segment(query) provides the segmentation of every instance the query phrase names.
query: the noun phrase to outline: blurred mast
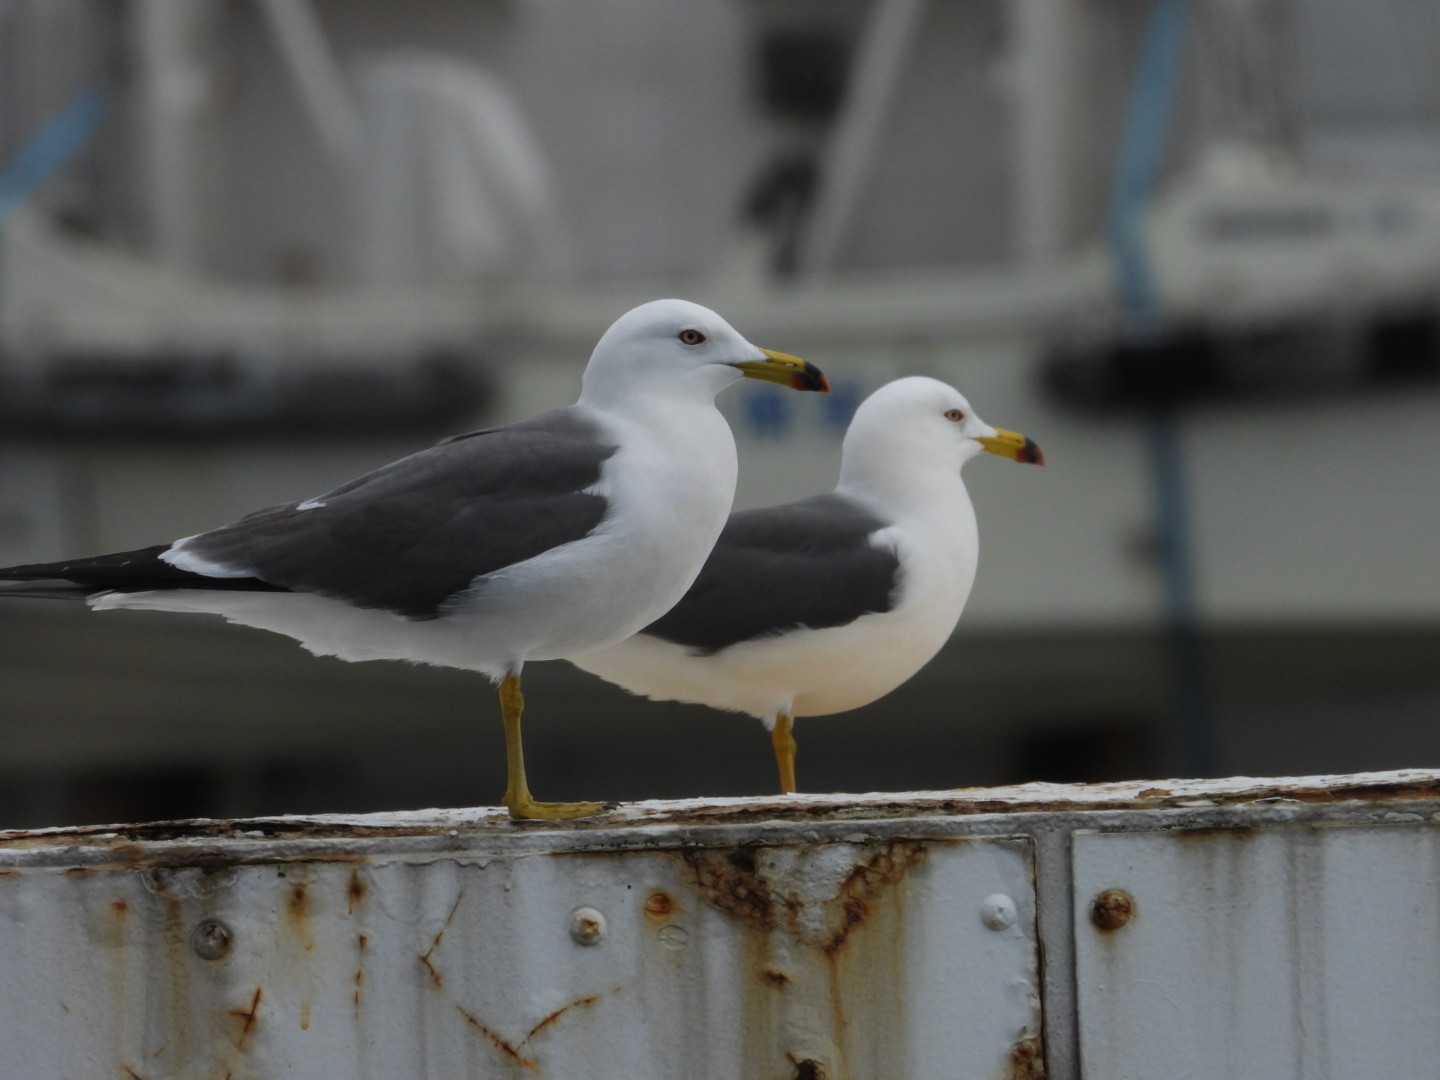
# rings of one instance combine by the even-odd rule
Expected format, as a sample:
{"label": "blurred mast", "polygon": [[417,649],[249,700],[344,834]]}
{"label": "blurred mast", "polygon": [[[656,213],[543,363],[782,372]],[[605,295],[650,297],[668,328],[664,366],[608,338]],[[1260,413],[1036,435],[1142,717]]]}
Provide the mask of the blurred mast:
{"label": "blurred mast", "polygon": [[134,102],[139,153],[135,189],[142,202],[141,211],[151,259],[174,272],[190,273],[201,269],[200,252],[206,209],[203,203],[203,158],[199,129],[210,98],[211,80],[204,57],[204,47],[212,35],[217,9],[209,0],[137,0],[133,21],[133,47],[137,63]]}
{"label": "blurred mast", "polygon": [[848,80],[841,114],[822,162],[819,193],[798,253],[797,266],[801,278],[813,280],[823,277],[833,267],[841,245],[851,227],[868,180],[878,144],[888,117],[926,7],[925,0],[875,0],[859,46],[859,52]]}
{"label": "blurred mast", "polygon": [[1071,238],[1074,177],[1074,136],[1079,92],[1076,44],[1079,29],[1075,0],[1016,0],[1006,7],[1015,48],[1011,57],[1014,110],[1015,248],[1023,264],[1045,266],[1062,253]]}
{"label": "blurred mast", "polygon": [[308,0],[263,0],[262,9],[306,111],[327,154],[342,170],[359,164],[364,148],[364,126],[355,97],[345,78],[338,60],[326,39],[318,16]]}

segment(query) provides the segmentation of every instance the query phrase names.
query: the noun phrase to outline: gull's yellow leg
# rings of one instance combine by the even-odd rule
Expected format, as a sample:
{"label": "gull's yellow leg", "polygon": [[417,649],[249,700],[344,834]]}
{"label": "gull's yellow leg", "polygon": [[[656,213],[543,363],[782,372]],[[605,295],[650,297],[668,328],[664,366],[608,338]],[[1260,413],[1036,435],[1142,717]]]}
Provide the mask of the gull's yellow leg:
{"label": "gull's yellow leg", "polygon": [[782,712],[777,715],[772,734],[772,742],[779,773],[781,794],[791,794],[796,792],[795,767],[797,744],[792,732],[793,721],[791,715]]}
{"label": "gull's yellow leg", "polygon": [[596,814],[606,807],[601,803],[566,803],[538,802],[531,797],[526,780],[521,735],[521,720],[524,704],[519,675],[507,675],[500,684],[499,695],[505,732],[508,782],[503,801],[514,819],[566,820]]}

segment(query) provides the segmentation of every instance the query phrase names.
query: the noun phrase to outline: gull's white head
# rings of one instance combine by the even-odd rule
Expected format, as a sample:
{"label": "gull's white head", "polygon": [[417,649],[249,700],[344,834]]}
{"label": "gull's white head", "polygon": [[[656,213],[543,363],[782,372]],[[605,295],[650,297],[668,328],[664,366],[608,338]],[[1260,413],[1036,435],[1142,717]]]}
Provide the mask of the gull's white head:
{"label": "gull's white head", "polygon": [[925,486],[937,482],[954,482],[963,464],[983,451],[1025,463],[1044,464],[1043,454],[1031,440],[1017,433],[993,428],[977,415],[967,399],[951,386],[933,378],[914,376],[891,381],[871,394],[858,408],[844,438],[840,484],[875,491],[893,491],[908,483]]}
{"label": "gull's white head", "polygon": [[720,390],[743,377],[757,378],[804,390],[828,390],[826,379],[815,367],[794,357],[754,346],[712,310],[685,300],[656,300],[629,311],[612,324],[595,347],[583,377],[582,403],[603,406],[640,394],[680,395],[710,401]]}

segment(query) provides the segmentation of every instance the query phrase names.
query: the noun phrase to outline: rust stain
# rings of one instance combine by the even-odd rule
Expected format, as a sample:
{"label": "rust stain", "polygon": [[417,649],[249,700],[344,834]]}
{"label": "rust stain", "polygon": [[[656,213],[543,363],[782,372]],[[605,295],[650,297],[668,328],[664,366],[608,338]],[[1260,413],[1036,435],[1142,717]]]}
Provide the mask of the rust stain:
{"label": "rust stain", "polygon": [[829,966],[829,976],[827,980],[827,995],[831,1009],[836,1034],[841,1041],[843,1054],[843,1039],[850,1022],[845,1010],[841,978],[837,969],[838,966],[834,954],[827,954],[827,962]]}
{"label": "rust stain", "polygon": [[523,1048],[538,1034],[554,1024],[569,1011],[577,1008],[590,1006],[596,1003],[600,998],[599,993],[581,998],[556,1010],[544,1018],[532,1028],[520,1042],[519,1047]]}
{"label": "rust stain", "polygon": [[123,899],[117,899],[111,903],[111,907],[114,914],[117,919],[124,920],[128,918],[129,912],[129,907],[128,902]]}
{"label": "rust stain", "polygon": [[827,1080],[828,1076],[822,1063],[810,1058],[798,1059],[792,1054],[787,1052],[787,1057],[796,1070],[792,1080]]}
{"label": "rust stain", "polygon": [[247,1039],[258,1024],[258,1012],[263,994],[263,988],[258,985],[255,989],[248,1009],[238,1008],[230,1010],[229,1015],[240,1023],[240,1028],[236,1042],[237,1049],[242,1049]]}
{"label": "rust stain", "polygon": [[[352,1017],[358,1021],[363,1003],[363,993],[364,971],[363,967],[357,967],[354,973],[353,1006]],[[356,936],[357,954],[363,954],[368,946],[368,935],[359,932]],[[357,962],[363,963],[363,956],[357,957]]]}
{"label": "rust stain", "polygon": [[1295,798],[1301,801],[1319,801],[1323,802],[1353,799],[1368,801],[1383,801],[1413,799],[1432,799],[1440,797],[1440,781],[1430,781],[1418,782],[1411,781],[1391,783],[1344,784],[1327,787],[1311,787],[1281,788],[1276,791],[1277,796]]}
{"label": "rust stain", "polygon": [[348,902],[347,915],[353,915],[356,907],[363,903],[368,893],[368,885],[357,868],[351,872],[347,888],[347,898]]}
{"label": "rust stain", "polygon": [[1129,923],[1136,913],[1136,906],[1134,900],[1126,891],[1117,888],[1101,891],[1092,901],[1090,908],[1090,920],[1099,930],[1107,932],[1117,930]]}
{"label": "rust stain", "polygon": [[[1285,792],[1287,796],[1304,801],[1334,801],[1337,797],[1337,792],[1333,789],[1314,786],[1293,787]],[[1374,793],[1367,789],[1360,797],[1374,798]]]}
{"label": "rust stain", "polygon": [[[353,1006],[352,1017],[358,1021],[364,1000],[364,966],[357,966],[354,973],[353,982],[354,986],[352,997]],[[363,933],[356,933],[357,964],[364,964],[364,953],[368,947],[368,936]]]}
{"label": "rust stain", "polygon": [[[779,894],[757,869],[757,847],[745,846],[732,849],[688,849],[678,852],[686,882],[716,907],[742,920],[758,931],[769,932],[779,928],[799,935],[803,898]],[[928,850],[926,842],[910,840],[893,840],[855,867],[841,884],[836,897],[823,905],[832,912],[830,929],[820,948],[831,958],[843,948],[853,932],[870,918],[872,905],[913,868],[926,861]]]}
{"label": "rust stain", "polygon": [[[147,872],[141,875],[142,886],[162,897],[162,929],[155,944],[156,958],[163,966],[164,977],[157,988],[164,994],[161,1010],[170,1016],[185,1016],[195,1001],[193,990],[195,975],[191,962],[191,930],[185,917],[186,906],[172,886],[183,892],[187,890],[181,887],[197,884],[194,880],[181,882],[179,875],[161,875]],[[242,1029],[238,1033],[236,1047],[243,1046],[258,1014],[258,996]],[[123,1000],[124,979],[118,978],[124,970],[123,965],[115,965],[110,983],[113,993],[118,992]],[[173,1036],[184,1041],[179,1056],[185,1057],[183,1046],[190,1041],[184,1024],[169,1029]],[[241,1010],[232,1008],[231,1016],[238,1015]]]}
{"label": "rust stain", "polygon": [[777,899],[773,896],[769,883],[756,872],[756,848],[747,846],[727,850],[705,849],[680,851],[684,872],[691,885],[715,906],[763,930],[773,929],[776,923]]}
{"label": "rust stain", "polygon": [[458,1004],[457,1009],[467,1022],[478,1031],[493,1046],[504,1055],[530,1073],[538,1072],[538,1061],[521,1054],[518,1047],[503,1038]]}
{"label": "rust stain", "polygon": [[295,884],[291,889],[287,904],[287,911],[290,918],[294,921],[301,921],[307,918],[309,914],[309,898],[307,890],[304,884]]}
{"label": "rust stain", "polygon": [[[457,1009],[467,1022],[501,1053],[527,1071],[534,1073],[539,1071],[540,1064],[537,1057],[524,1053],[533,1039],[553,1026],[568,1013],[576,1009],[592,1006],[600,1000],[602,994],[592,994],[578,999],[550,1013],[533,1026],[519,1042],[513,1043],[505,1039],[467,1010],[457,1005]],[[622,988],[616,985],[611,992],[618,993]]]}
{"label": "rust stain", "polygon": [[1191,842],[1204,841],[1217,838],[1248,839],[1259,833],[1260,827],[1254,823],[1238,823],[1231,825],[1180,827],[1169,830],[1170,835],[1183,842]]}
{"label": "rust stain", "polygon": [[779,989],[785,987],[790,981],[790,974],[775,968],[763,968],[760,972],[760,978],[765,984]]}
{"label": "rust stain", "polygon": [[315,942],[311,920],[311,898],[307,886],[302,882],[290,887],[286,903],[286,917],[298,936],[305,951],[314,951]]}
{"label": "rust stain", "polygon": [[122,1065],[122,1069],[128,1080],[147,1080],[144,1076],[132,1068],[128,1065]]}
{"label": "rust stain", "polygon": [[925,861],[928,855],[927,845],[915,841],[897,840],[891,842],[868,861],[857,866],[842,884],[838,897],[840,909],[840,924],[822,948],[827,956],[833,956],[844,947],[853,931],[863,925],[869,917],[871,904],[906,876],[909,870]]}
{"label": "rust stain", "polygon": [[[831,1030],[838,1059],[831,1067],[842,1075],[850,1075],[852,1013],[846,999],[848,990],[859,986],[898,987],[902,977],[894,950],[888,946],[889,935],[902,933],[906,897],[903,891],[883,905],[879,902],[895,890],[913,868],[928,860],[927,842],[899,839],[866,850],[869,856],[855,863],[832,899],[825,903],[825,935],[817,942],[827,970],[825,982]],[[883,1033],[875,1027],[871,1002],[860,1006],[860,1030],[872,1037]],[[867,949],[864,935],[857,947],[849,947],[855,931],[874,924],[878,936]]]}
{"label": "rust stain", "polygon": [[1141,799],[1167,797],[1171,796],[1171,791],[1165,788],[1159,787],[1149,787],[1138,792],[1136,797]]}
{"label": "rust stain", "polygon": [[443,978],[430,959],[432,955],[441,942],[442,938],[454,919],[464,895],[463,888],[456,898],[440,930],[436,933],[428,950],[419,957],[419,961],[425,968],[433,984],[437,989],[443,987]]}
{"label": "rust stain", "polygon": [[1012,1047],[1009,1054],[1008,1070],[1005,1075],[1006,1080],[1044,1080],[1047,1074],[1044,1059],[1042,1040],[1039,1035],[1032,1035],[1022,1032],[1022,1036]]}
{"label": "rust stain", "polygon": [[312,1003],[308,1000],[301,1002],[300,1013],[300,1029],[308,1031],[310,1024],[310,1019]]}
{"label": "rust stain", "polygon": [[83,867],[70,867],[65,870],[66,875],[72,877],[86,877],[91,875],[95,872],[93,868]]}
{"label": "rust stain", "polygon": [[865,899],[855,896],[845,896],[841,903],[841,924],[830,939],[822,947],[827,956],[832,956],[844,946],[851,932],[863,924],[869,913],[869,906]]}
{"label": "rust stain", "polygon": [[644,904],[644,913],[646,917],[656,921],[662,921],[666,919],[674,912],[676,905],[675,900],[666,891],[656,888],[649,893]]}
{"label": "rust stain", "polygon": [[246,866],[259,866],[305,864],[362,864],[368,861],[366,856],[346,853],[324,852],[270,852],[248,856],[237,853],[234,849],[155,851],[138,844],[118,847],[111,850],[119,858],[114,862],[95,863],[95,869],[110,869],[118,866],[128,869],[200,869],[213,871]]}

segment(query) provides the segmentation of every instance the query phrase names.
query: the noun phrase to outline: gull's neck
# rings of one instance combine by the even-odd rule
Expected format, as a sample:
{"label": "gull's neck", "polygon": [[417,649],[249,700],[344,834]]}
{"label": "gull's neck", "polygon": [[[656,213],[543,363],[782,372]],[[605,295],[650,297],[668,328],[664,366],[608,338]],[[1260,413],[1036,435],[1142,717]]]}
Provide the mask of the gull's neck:
{"label": "gull's neck", "polygon": [[969,507],[969,497],[961,475],[961,468],[967,458],[961,454],[947,454],[937,459],[933,447],[909,446],[892,435],[883,439],[847,438],[844,447],[837,491],[853,496],[895,515],[930,517],[945,517],[960,506]]}

